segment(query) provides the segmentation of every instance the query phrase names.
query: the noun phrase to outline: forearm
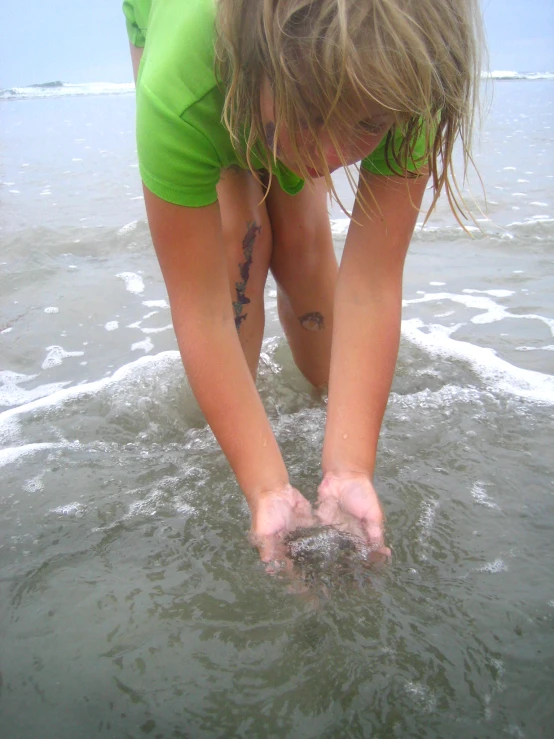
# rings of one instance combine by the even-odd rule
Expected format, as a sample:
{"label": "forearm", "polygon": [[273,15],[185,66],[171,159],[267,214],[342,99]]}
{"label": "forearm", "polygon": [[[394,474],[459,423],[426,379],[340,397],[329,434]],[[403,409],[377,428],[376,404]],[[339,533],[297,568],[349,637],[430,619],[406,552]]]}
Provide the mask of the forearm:
{"label": "forearm", "polygon": [[[359,185],[361,197],[356,203],[340,268],[334,308],[334,325],[327,423],[323,456],[323,469],[326,474],[358,474],[373,477],[379,434],[391,387],[399,344],[402,301],[402,278],[405,258],[427,182],[427,177],[405,179],[374,176],[362,172]],[[371,203],[373,199],[379,205],[372,210],[360,203]]]}
{"label": "forearm", "polygon": [[186,372],[193,391],[204,414],[232,468],[251,508],[261,493],[281,488],[288,484],[288,475],[279,449],[241,349],[230,310],[228,317],[180,316],[174,311],[174,324]]}
{"label": "forearm", "polygon": [[401,303],[401,285],[366,292],[373,294],[366,300],[360,301],[339,283],[336,297],[334,318],[335,324],[331,366],[328,413],[323,456],[323,470],[325,474],[348,474],[353,473],[373,476],[379,434],[390,391],[397,357],[400,331]]}
{"label": "forearm", "polygon": [[234,322],[218,204],[195,209],[176,206],[162,200],[144,188],[150,227],[156,251],[168,290],[174,327],[185,367],[192,389],[207,420],[229,461],[251,507],[260,493],[287,485],[288,478],[282,458],[241,348]]}

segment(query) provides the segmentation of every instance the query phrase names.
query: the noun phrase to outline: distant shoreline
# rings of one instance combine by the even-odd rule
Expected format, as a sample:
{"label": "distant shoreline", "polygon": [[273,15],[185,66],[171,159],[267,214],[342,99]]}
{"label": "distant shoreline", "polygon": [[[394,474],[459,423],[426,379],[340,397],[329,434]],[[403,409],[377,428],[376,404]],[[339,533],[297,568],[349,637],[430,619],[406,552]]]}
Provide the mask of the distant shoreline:
{"label": "distant shoreline", "polygon": [[[20,87],[16,86],[0,90],[0,100],[17,100],[47,97],[59,97],[93,95],[117,95],[134,93],[134,82],[123,82],[119,83],[109,82],[69,83],[57,80],[41,83],[37,83]],[[483,80],[508,81],[518,80],[523,81],[554,80],[554,72],[521,72],[506,70],[495,70],[488,72],[484,71],[481,76]]]}

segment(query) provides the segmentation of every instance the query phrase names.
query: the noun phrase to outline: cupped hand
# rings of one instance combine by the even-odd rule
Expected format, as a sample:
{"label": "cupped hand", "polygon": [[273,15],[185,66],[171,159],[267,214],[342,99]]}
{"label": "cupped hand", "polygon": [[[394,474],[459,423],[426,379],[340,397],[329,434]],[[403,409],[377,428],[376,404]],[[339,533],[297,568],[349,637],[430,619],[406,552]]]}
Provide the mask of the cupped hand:
{"label": "cupped hand", "polygon": [[261,493],[251,506],[252,516],[252,525],[250,535],[251,541],[258,548],[262,562],[268,563],[269,571],[275,571],[281,568],[289,570],[292,566],[285,539],[287,535],[298,528],[313,526],[316,521],[309,502],[292,486],[288,485],[278,490]]}
{"label": "cupped hand", "polygon": [[368,560],[374,562],[384,561],[391,556],[390,549],[384,545],[384,515],[379,499],[371,481],[367,476],[351,474],[347,476],[327,474],[318,490],[318,506],[317,515],[320,522],[325,525],[331,525],[360,541],[360,550],[367,554]]}

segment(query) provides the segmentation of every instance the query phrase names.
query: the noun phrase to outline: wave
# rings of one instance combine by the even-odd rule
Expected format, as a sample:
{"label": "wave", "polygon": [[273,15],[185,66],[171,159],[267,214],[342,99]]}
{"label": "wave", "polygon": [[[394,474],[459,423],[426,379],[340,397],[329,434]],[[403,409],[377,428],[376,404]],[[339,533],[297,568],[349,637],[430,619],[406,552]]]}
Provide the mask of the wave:
{"label": "wave", "polygon": [[54,88],[63,87],[64,83],[60,81],[53,81],[51,82],[41,83],[30,85],[31,88]]}
{"label": "wave", "polygon": [[506,71],[500,70],[498,71],[482,72],[482,78],[486,79],[505,80],[554,80],[554,73],[550,72],[530,72],[522,73],[514,71]]}
{"label": "wave", "polygon": [[[35,389],[38,397],[22,401],[21,395],[15,393],[11,399],[16,405],[0,413],[0,466],[13,460],[13,444],[21,442],[22,424],[27,416],[26,428],[33,427],[38,416],[49,415],[55,408],[64,415],[70,415],[75,407],[99,397],[119,412],[135,406],[139,412],[146,388],[156,387],[156,395],[161,418],[169,423],[168,408],[173,408],[186,426],[203,426],[204,422],[189,385],[185,380],[179,352],[172,350],[144,357],[122,366],[111,375],[97,380],[67,388],[51,385]],[[461,324],[449,326],[425,323],[419,318],[402,319],[402,338],[428,355],[451,363],[454,359],[467,365],[482,384],[481,389],[472,382],[471,392],[483,392],[517,398],[538,405],[554,405],[554,376],[516,366],[498,356],[494,348],[478,346],[452,337]],[[438,294],[429,294],[411,301],[405,301],[403,305],[447,299],[486,311],[473,323],[488,323],[512,316],[500,305],[496,305],[488,296]],[[18,456],[47,448],[44,437],[25,439],[25,445],[16,451]],[[264,363],[274,364],[274,355],[280,340],[266,339],[261,357]],[[536,315],[525,315],[520,318],[540,319],[554,332],[554,322]],[[67,445],[67,440],[57,437],[48,443],[62,442]],[[153,412],[150,400],[148,404],[149,413]],[[98,409],[90,409],[90,413],[98,413]],[[270,375],[281,374],[272,370]]]}
{"label": "wave", "polygon": [[0,100],[15,100],[62,97],[101,95],[118,95],[134,93],[135,89],[134,83],[116,83],[102,82],[74,84],[57,81],[30,85],[25,87],[16,87],[0,90]]}
{"label": "wave", "polygon": [[[72,96],[95,95],[116,95],[134,93],[135,87],[133,82],[125,83],[95,82],[75,84],[58,81],[49,81],[21,87],[14,87],[0,90],[0,100],[14,100]],[[523,72],[499,70],[482,72],[482,79],[509,80],[554,80],[554,72]]]}
{"label": "wave", "polygon": [[[503,226],[496,224],[491,220],[484,220],[477,225],[467,225],[465,230],[457,224],[449,225],[434,225],[430,223],[425,225],[421,222],[417,223],[413,236],[413,241],[453,241],[470,238],[476,240],[487,239],[491,241],[533,241],[550,243],[554,237],[554,218],[546,215],[532,217]],[[331,230],[336,240],[341,241],[346,237],[350,222],[348,218],[331,219]]]}
{"label": "wave", "polygon": [[481,380],[488,391],[504,395],[522,398],[530,402],[546,405],[554,405],[554,377],[534,370],[524,369],[513,365],[499,357],[494,349],[475,345],[468,342],[453,339],[451,336],[459,326],[427,325],[419,318],[402,320],[402,334],[403,338],[431,355],[448,361],[457,360],[466,363]]}

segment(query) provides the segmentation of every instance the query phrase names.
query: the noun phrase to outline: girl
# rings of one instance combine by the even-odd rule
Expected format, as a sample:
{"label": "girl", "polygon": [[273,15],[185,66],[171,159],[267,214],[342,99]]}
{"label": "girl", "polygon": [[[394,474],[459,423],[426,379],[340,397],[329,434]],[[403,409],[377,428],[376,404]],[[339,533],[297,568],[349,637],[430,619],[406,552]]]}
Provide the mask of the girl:
{"label": "girl", "polygon": [[[284,537],[296,528],[319,522],[348,530],[365,541],[370,549],[386,554],[382,510],[372,482],[379,432],[391,385],[399,343],[403,264],[429,177],[436,199],[444,189],[455,213],[461,213],[451,166],[454,141],[459,138],[467,164],[479,68],[480,17],[476,0],[124,0],[137,92],[137,133],[139,162],[152,238],[167,287],[178,344],[192,389],[244,492],[252,514],[252,536],[264,561],[284,559]],[[323,479],[318,492],[317,520],[307,500],[290,483],[284,462],[254,384],[264,328],[263,289],[270,269],[278,286],[278,313],[297,365],[313,386],[330,386],[323,456]],[[335,168],[360,163],[353,215],[339,270],[334,253],[326,202]]]}

